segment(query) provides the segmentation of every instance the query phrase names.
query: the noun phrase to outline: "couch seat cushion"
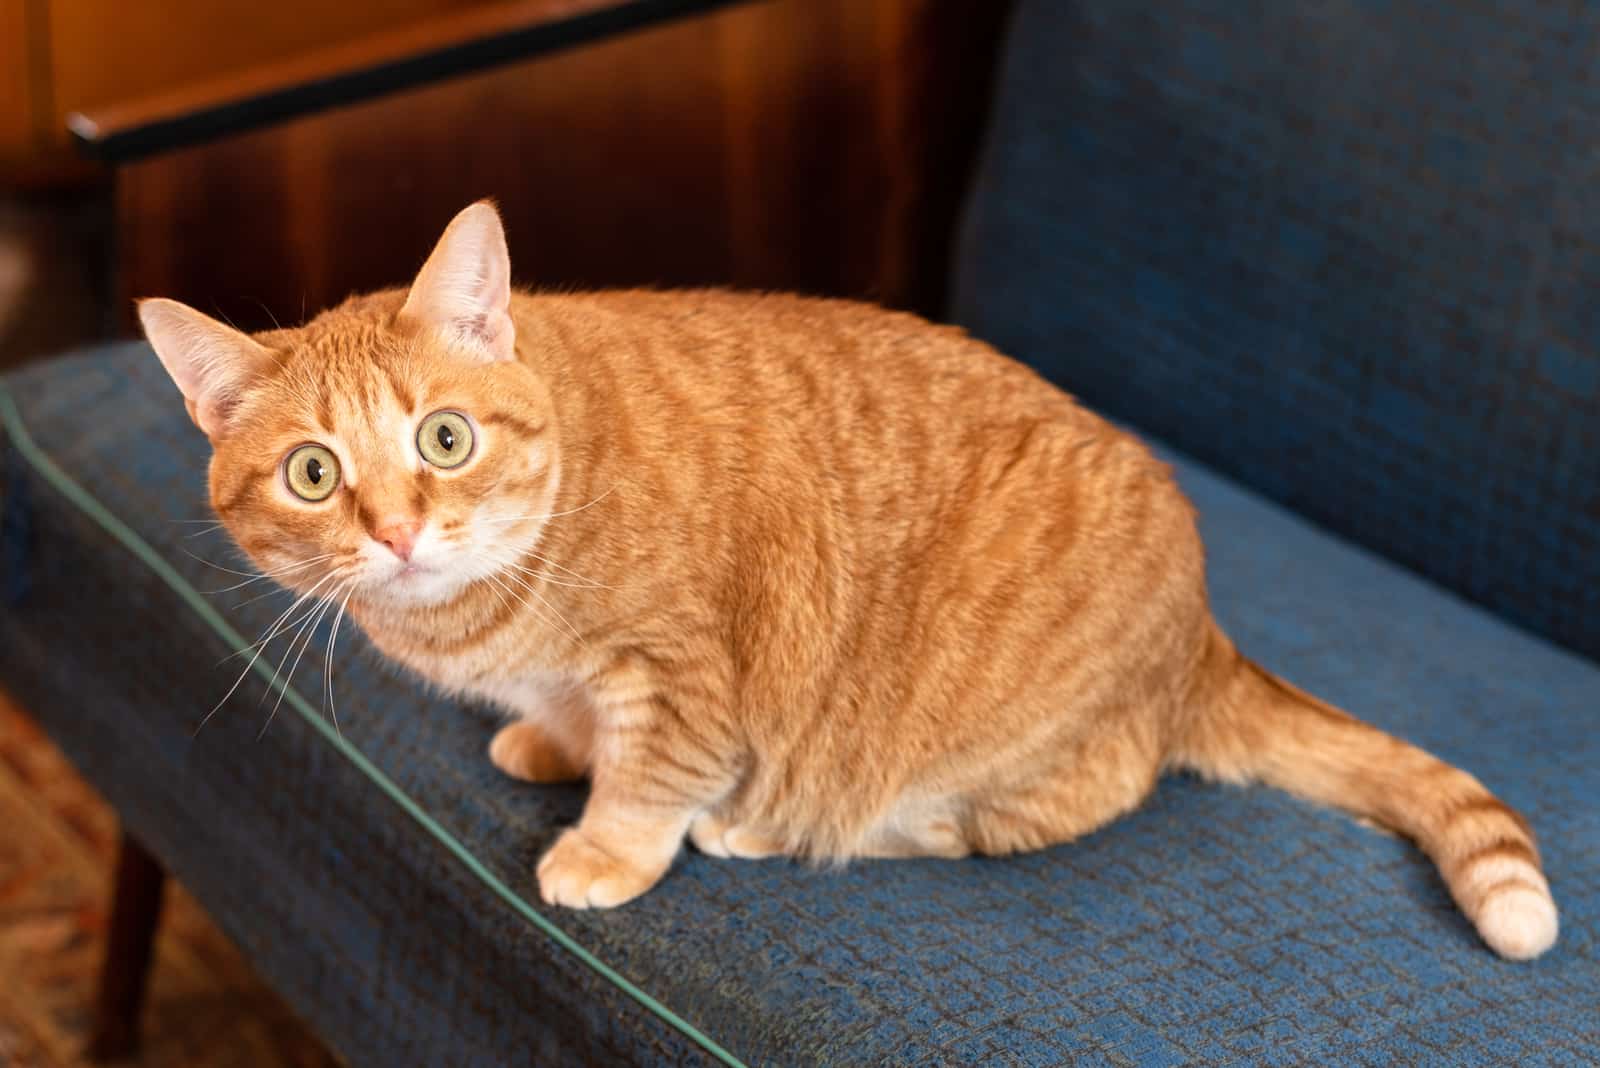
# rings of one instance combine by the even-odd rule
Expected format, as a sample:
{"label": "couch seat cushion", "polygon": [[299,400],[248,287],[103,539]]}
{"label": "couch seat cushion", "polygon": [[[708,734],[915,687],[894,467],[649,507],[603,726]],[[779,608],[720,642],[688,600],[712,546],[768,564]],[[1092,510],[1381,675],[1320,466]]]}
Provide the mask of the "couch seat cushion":
{"label": "couch seat cushion", "polygon": [[341,636],[331,679],[342,736],[323,717],[321,641],[299,666],[290,695],[258,741],[275,699],[254,674],[197,734],[196,725],[232,684],[242,661],[220,662],[282,610],[282,596],[251,600],[260,587],[206,595],[239,580],[200,561],[240,567],[220,533],[206,530],[205,447],[148,348],[132,343],[59,360],[9,376],[0,407],[8,434],[0,546],[0,684],[17,695],[303,1016],[352,1062],[371,1064],[669,1062],[951,1064],[1406,1063],[1560,1065],[1600,1058],[1595,920],[1600,904],[1600,670],[1300,521],[1188,461],[1171,456],[1202,517],[1218,614],[1245,650],[1296,682],[1473,770],[1538,828],[1565,929],[1553,952],[1529,966],[1498,961],[1457,913],[1428,863],[1408,845],[1279,794],[1169,779],[1139,813],[1079,843],[1009,860],[862,863],[840,872],[685,856],[657,890],[618,911],[577,913],[545,908],[536,898],[535,859],[582,807],[582,789],[523,786],[500,777],[483,755],[493,717],[434,698],[380,664],[353,631]]}

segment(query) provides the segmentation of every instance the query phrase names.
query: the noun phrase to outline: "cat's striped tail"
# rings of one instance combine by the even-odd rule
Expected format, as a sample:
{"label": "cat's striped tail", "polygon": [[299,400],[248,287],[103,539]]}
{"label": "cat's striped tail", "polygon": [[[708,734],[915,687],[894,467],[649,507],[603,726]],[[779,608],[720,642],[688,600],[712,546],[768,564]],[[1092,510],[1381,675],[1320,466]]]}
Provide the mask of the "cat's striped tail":
{"label": "cat's striped tail", "polygon": [[1503,957],[1524,961],[1541,955],[1556,941],[1559,916],[1541,867],[1533,832],[1523,817],[1487,790],[1476,778],[1307,694],[1239,655],[1226,637],[1216,630],[1198,694],[1200,708],[1175,762],[1211,778],[1238,783],[1258,781],[1362,817],[1409,837],[1434,861],[1456,902],[1489,946]]}

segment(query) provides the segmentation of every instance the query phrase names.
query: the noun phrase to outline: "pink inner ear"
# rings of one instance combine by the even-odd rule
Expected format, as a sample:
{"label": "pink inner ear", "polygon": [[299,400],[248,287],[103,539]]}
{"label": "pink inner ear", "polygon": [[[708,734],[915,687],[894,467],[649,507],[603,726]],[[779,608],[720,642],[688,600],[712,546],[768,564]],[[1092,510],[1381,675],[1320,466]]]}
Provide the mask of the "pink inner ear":
{"label": "pink inner ear", "polygon": [[229,419],[238,402],[230,398],[221,403],[213,401],[196,402],[186,399],[186,407],[192,420],[208,437],[217,438],[227,430]]}
{"label": "pink inner ear", "polygon": [[412,285],[401,314],[438,331],[443,337],[483,349],[490,359],[506,360],[514,356],[514,329],[509,314],[509,259],[498,214],[485,202],[465,208],[449,225]]}
{"label": "pink inner ear", "polygon": [[170,376],[184,395],[191,418],[211,437],[220,434],[239,397],[251,381],[270,367],[273,354],[247,335],[180,303],[158,298],[139,303],[139,316],[147,337]]}

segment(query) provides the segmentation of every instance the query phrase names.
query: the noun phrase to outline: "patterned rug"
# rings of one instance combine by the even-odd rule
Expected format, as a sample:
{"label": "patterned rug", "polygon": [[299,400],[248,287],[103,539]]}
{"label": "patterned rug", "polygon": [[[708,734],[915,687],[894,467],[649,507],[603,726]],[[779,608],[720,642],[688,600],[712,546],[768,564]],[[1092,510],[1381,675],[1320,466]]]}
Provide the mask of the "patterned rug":
{"label": "patterned rug", "polygon": [[[118,833],[114,815],[25,714],[0,693],[0,961],[0,1065],[16,1068],[69,1068],[89,1064],[83,1054],[91,1026],[90,1013],[103,933],[108,919],[108,889]],[[338,1063],[253,973],[246,962],[181,887],[170,884],[160,928],[143,1028],[144,1042],[138,1065],[321,1068]]]}

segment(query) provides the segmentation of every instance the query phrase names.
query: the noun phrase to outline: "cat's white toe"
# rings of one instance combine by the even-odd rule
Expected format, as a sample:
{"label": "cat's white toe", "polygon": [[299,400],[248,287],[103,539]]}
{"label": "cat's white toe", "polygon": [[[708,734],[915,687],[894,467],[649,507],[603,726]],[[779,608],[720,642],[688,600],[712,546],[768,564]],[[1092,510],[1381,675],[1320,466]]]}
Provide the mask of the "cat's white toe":
{"label": "cat's white toe", "polygon": [[578,829],[567,830],[541,860],[537,869],[541,898],[547,904],[577,909],[616,907],[641,895],[659,880],[661,872],[649,872],[615,858],[588,841]]}

